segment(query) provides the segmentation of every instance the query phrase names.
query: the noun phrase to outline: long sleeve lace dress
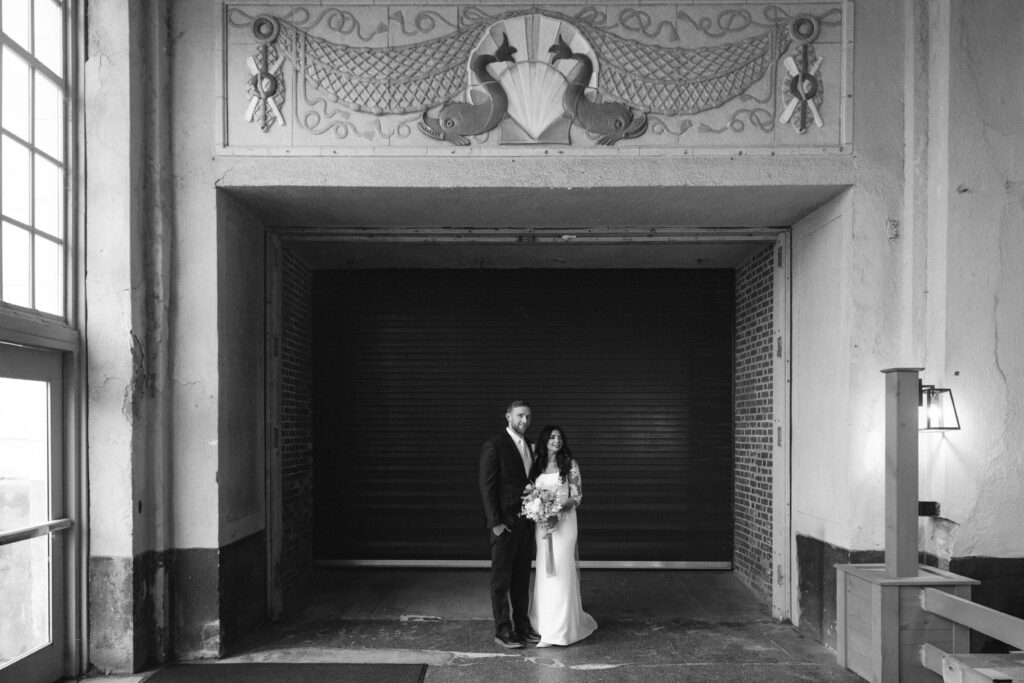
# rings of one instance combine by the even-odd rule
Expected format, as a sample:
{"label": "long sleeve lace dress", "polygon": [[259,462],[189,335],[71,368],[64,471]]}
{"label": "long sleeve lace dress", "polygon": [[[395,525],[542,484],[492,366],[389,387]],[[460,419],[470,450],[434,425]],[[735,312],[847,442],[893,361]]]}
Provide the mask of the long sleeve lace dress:
{"label": "long sleeve lace dress", "polygon": [[541,642],[536,646],[567,645],[586,638],[597,628],[597,623],[582,607],[576,549],[577,537],[577,509],[582,499],[582,489],[579,468],[574,459],[567,481],[563,482],[558,472],[541,474],[535,482],[538,487],[555,489],[560,497],[571,504],[571,509],[561,514],[561,519],[551,534],[550,543],[541,524],[536,526],[536,544],[537,548],[534,592],[530,612],[530,618],[534,628],[541,635]]}

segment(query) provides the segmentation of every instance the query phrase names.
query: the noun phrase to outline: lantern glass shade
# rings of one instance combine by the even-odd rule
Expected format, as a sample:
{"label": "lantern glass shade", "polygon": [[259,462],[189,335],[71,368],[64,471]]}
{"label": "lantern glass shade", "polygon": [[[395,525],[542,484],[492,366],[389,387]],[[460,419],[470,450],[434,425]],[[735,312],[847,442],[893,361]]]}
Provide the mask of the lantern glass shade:
{"label": "lantern glass shade", "polygon": [[919,406],[919,431],[940,431],[959,430],[960,426],[951,390],[947,388],[937,388],[932,385],[922,385]]}

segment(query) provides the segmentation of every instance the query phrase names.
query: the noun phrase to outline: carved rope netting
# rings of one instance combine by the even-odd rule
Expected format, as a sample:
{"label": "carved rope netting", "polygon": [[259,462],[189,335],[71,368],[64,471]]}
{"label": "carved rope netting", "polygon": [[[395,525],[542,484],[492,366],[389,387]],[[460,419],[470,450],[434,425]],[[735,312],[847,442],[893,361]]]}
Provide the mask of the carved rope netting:
{"label": "carved rope netting", "polygon": [[[401,47],[381,48],[350,47],[313,36],[282,20],[278,44],[314,87],[340,104],[355,110],[377,114],[417,112],[456,98],[467,86],[466,64],[484,28],[456,32],[451,35]],[[789,45],[788,25],[781,24],[761,35],[730,44],[691,49],[646,45],[577,21],[576,26],[593,47],[600,59],[600,90],[603,97],[622,101],[646,112],[669,115],[696,113],[712,109],[748,90]],[[524,13],[518,10],[495,18],[494,22]]]}
{"label": "carved rope netting", "polygon": [[317,89],[356,111],[375,113],[405,113],[419,111],[452,99],[466,86],[465,65],[478,37],[468,32],[398,48],[371,48],[349,47],[311,36],[292,25],[282,22],[279,40],[288,56],[305,71],[305,76]]}
{"label": "carved rope netting", "polygon": [[[615,39],[610,34],[581,27],[581,31],[601,57],[601,92],[604,96],[623,101],[649,113],[670,115],[693,114],[715,108],[743,93],[764,76],[767,69],[776,62],[789,43],[788,29],[781,25],[761,35],[734,43],[697,49],[665,49],[629,40]],[[643,72],[632,66],[638,63],[646,64]]]}

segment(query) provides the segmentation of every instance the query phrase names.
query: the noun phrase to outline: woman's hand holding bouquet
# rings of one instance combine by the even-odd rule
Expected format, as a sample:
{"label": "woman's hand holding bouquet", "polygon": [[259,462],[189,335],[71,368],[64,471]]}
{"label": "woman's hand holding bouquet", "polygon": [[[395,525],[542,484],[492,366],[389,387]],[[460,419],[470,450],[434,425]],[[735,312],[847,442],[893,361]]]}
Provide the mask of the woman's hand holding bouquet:
{"label": "woman's hand holding bouquet", "polygon": [[531,483],[526,486],[522,498],[521,515],[526,518],[541,526],[547,537],[552,533],[560,520],[560,513],[563,507],[564,500],[556,490],[539,487]]}
{"label": "woman's hand holding bouquet", "polygon": [[532,483],[527,485],[522,496],[521,515],[537,524],[542,531],[547,542],[547,547],[545,567],[547,576],[553,576],[555,572],[552,547],[552,534],[560,520],[562,516],[564,497],[560,496],[561,488],[555,490],[539,487]]}

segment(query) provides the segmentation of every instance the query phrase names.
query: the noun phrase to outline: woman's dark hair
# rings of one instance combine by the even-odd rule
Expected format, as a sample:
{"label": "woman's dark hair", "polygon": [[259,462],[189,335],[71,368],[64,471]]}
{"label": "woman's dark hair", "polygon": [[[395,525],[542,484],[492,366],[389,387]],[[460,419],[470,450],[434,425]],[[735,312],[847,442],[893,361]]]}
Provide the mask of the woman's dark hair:
{"label": "woman's dark hair", "polygon": [[536,454],[530,472],[529,478],[531,482],[535,482],[538,476],[545,471],[548,465],[548,454],[547,443],[553,431],[558,431],[561,436],[561,447],[556,454],[556,458],[561,480],[566,481],[572,464],[573,456],[568,445],[565,431],[557,425],[545,425],[539,435],[536,446]]}

